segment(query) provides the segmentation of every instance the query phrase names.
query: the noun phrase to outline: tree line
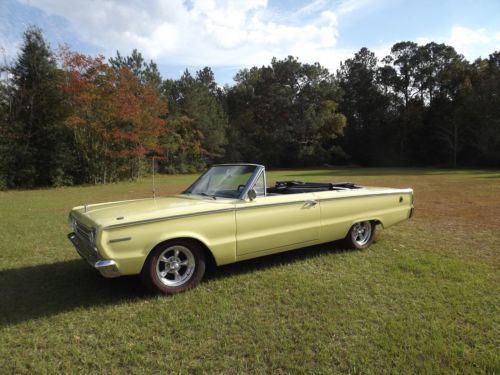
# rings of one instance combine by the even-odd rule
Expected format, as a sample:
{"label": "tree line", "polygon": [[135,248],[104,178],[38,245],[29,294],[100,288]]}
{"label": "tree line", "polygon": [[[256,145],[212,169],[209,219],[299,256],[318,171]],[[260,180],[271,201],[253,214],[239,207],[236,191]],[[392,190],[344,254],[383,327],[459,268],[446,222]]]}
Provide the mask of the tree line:
{"label": "tree line", "polygon": [[431,42],[423,46],[410,42],[395,43],[388,55],[380,59],[364,47],[332,73],[318,63],[306,64],[291,56],[282,60],[273,58],[269,65],[239,70],[232,85],[218,86],[208,66],[192,74],[187,69],[179,79],[163,79],[155,62],[146,60],[134,49],[129,56],[117,55],[106,60],[103,56],[88,56],[63,47],[53,52],[38,28],[30,27],[24,33],[22,46],[16,60],[8,66],[3,66],[0,87],[0,188],[51,186],[91,183],[103,183],[136,178],[151,171],[151,158],[155,157],[157,170],[164,173],[181,173],[196,172],[214,162],[257,162],[272,167],[301,167],[346,164],[378,166],[500,166],[500,52],[470,63],[450,46]]}
{"label": "tree line", "polygon": [[345,152],[351,156],[353,161],[368,165],[455,166],[475,166],[500,167],[500,52],[494,52],[486,59],[479,58],[472,63],[467,61],[450,46],[432,42],[422,46],[412,42],[400,42],[392,46],[390,55],[379,61],[375,55],[364,47],[352,58],[342,63],[337,75],[343,94],[340,109],[346,116],[349,125],[339,143]]}

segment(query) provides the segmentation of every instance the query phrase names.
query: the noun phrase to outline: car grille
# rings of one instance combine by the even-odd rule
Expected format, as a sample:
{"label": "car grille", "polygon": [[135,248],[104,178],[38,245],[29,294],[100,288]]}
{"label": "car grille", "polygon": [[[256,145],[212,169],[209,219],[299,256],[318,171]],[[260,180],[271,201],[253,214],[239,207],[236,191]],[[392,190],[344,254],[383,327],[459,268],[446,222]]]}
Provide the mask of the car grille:
{"label": "car grille", "polygon": [[95,249],[91,247],[90,243],[74,233],[68,234],[68,238],[73,244],[75,248],[82,258],[86,260],[90,265],[94,266],[96,262],[100,259],[99,254],[95,250]]}
{"label": "car grille", "polygon": [[86,241],[91,244],[92,242],[92,230],[84,225],[76,221],[75,224],[75,233],[82,239]]}

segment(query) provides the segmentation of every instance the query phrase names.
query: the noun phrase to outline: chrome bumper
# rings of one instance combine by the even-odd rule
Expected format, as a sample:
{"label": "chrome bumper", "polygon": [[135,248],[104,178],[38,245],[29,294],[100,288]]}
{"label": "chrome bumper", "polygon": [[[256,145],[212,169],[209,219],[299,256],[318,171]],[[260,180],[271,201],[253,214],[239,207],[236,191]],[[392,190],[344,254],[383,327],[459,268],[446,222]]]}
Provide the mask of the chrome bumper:
{"label": "chrome bumper", "polygon": [[67,238],[71,241],[79,255],[85,260],[93,267],[99,271],[101,275],[107,278],[112,278],[120,276],[120,274],[116,264],[113,260],[109,260],[101,259],[96,249],[95,249],[86,241],[82,239],[77,235],[73,232],[68,234]]}

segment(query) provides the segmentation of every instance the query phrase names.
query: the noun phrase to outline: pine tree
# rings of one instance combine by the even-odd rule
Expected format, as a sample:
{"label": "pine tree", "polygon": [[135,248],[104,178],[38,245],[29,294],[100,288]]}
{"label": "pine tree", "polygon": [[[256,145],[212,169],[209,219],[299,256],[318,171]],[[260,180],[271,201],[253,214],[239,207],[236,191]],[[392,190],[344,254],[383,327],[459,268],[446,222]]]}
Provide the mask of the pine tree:
{"label": "pine tree", "polygon": [[44,39],[41,30],[37,28],[29,28],[24,34],[24,41],[16,61],[10,71],[12,79],[12,97],[7,129],[12,138],[12,163],[8,170],[8,181],[10,186],[25,187],[57,185],[71,182],[71,172],[70,133],[63,123],[64,110],[62,93],[60,83],[60,76],[53,54]]}

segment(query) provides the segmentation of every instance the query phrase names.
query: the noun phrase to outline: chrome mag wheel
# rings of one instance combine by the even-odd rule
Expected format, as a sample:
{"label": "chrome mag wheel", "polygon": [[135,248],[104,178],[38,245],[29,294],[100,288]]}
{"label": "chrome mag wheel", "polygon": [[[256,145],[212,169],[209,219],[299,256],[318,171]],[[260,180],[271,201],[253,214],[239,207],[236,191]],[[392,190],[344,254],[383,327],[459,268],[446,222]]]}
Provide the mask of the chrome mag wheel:
{"label": "chrome mag wheel", "polygon": [[368,221],[358,223],[354,224],[351,231],[351,237],[353,242],[357,247],[361,247],[367,244],[371,240],[372,230],[372,224]]}
{"label": "chrome mag wheel", "polygon": [[174,287],[182,285],[189,281],[194,273],[196,263],[194,255],[190,249],[181,245],[173,245],[162,251],[156,262],[156,273],[161,283],[169,287]]}

